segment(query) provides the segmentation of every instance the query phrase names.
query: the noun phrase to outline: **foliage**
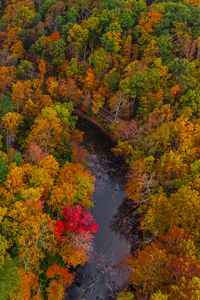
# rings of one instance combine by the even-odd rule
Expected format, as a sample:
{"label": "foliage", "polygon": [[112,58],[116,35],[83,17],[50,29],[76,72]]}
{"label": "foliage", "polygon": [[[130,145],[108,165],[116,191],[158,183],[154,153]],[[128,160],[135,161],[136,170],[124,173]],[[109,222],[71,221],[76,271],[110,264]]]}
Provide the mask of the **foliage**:
{"label": "foliage", "polygon": [[19,288],[18,283],[20,276],[17,265],[12,259],[8,258],[5,262],[4,266],[3,267],[0,272],[0,289],[1,299],[4,300],[15,297],[16,293],[17,293]]}
{"label": "foliage", "polygon": [[117,297],[117,300],[134,300],[135,298],[134,294],[130,292],[120,292]]}
{"label": "foliage", "polygon": [[64,232],[71,231],[81,235],[82,234],[96,232],[98,229],[98,225],[93,219],[90,213],[88,212],[83,213],[83,208],[79,205],[74,208],[70,207],[71,206],[65,208],[64,211],[63,215],[64,221],[60,220],[57,221],[54,227],[54,230],[56,234],[58,239],[61,241],[62,239],[62,235]]}
{"label": "foliage", "polygon": [[[162,233],[156,241],[151,243],[142,250],[138,252],[134,258],[132,257],[127,258],[127,264],[131,267],[130,280],[134,287],[138,287],[141,294],[149,296],[152,294],[151,299],[159,299],[159,292],[155,295],[152,291],[160,289],[164,292],[166,290],[170,293],[175,290],[174,283],[178,286],[181,285],[181,281],[185,278],[192,281],[195,276],[199,277],[200,269],[198,259],[194,256],[197,250],[194,244],[193,239],[186,231],[177,227],[172,227],[164,236]],[[160,294],[161,299],[167,299],[169,298],[161,293]]]}
{"label": "foliage", "polygon": [[[1,276],[1,287],[8,284],[0,294],[6,299],[62,299],[65,285],[71,284],[70,268],[82,265],[88,260],[91,249],[90,232],[98,230],[87,209],[93,205],[90,198],[94,188],[94,178],[84,167],[85,152],[81,145],[82,135],[76,128],[76,119],[72,111],[80,109],[98,122],[103,110],[107,116],[105,124],[118,142],[112,152],[117,156],[123,156],[129,169],[127,178],[126,195],[138,209],[141,227],[150,242],[130,258],[131,266],[130,280],[137,299],[199,299],[199,219],[200,199],[199,195],[200,127],[199,123],[200,107],[200,9],[199,0],[146,0],[109,1],[105,0],[64,1],[52,0],[40,1],[0,1],[0,193],[0,265],[5,274]],[[122,292],[118,297],[133,298],[132,293]],[[13,279],[13,270],[21,274],[19,278]],[[62,242],[57,238],[62,236]]]}

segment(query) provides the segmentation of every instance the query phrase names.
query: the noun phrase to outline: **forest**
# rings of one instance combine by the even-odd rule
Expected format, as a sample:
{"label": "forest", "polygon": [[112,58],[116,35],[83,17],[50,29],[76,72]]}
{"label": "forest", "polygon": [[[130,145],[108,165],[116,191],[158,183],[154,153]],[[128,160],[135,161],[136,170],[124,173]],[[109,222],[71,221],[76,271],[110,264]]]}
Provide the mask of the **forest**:
{"label": "forest", "polygon": [[84,266],[90,258],[93,246],[93,238],[99,227],[90,210],[94,205],[91,197],[94,191],[95,177],[87,167],[87,154],[82,144],[84,134],[76,126],[79,113],[99,124],[116,141],[111,155],[123,160],[127,169],[125,194],[137,210],[144,241],[137,250],[126,255],[121,263],[129,272],[128,284],[116,296],[116,300],[200,300],[200,107],[200,0],[8,0],[0,0],[0,300],[64,300],[65,290],[73,284],[77,267]]}

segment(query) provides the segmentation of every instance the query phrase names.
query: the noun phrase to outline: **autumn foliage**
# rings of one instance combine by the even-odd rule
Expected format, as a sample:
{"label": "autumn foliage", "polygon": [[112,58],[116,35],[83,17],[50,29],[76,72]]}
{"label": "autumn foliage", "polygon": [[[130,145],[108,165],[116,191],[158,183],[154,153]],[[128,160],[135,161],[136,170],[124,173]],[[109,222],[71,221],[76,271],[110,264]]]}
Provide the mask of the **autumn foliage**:
{"label": "autumn foliage", "polygon": [[74,208],[70,207],[70,206],[65,208],[64,210],[63,217],[64,221],[63,221],[59,219],[56,223],[54,227],[54,230],[59,240],[62,241],[62,234],[69,231],[74,232],[81,235],[81,234],[90,233],[95,233],[98,229],[98,225],[93,219],[89,211],[84,213],[83,208],[79,205]]}
{"label": "autumn foliage", "polygon": [[91,198],[94,188],[94,178],[85,166],[86,153],[81,144],[83,135],[76,127],[77,118],[73,111],[82,112],[103,126],[116,141],[112,154],[124,158],[128,168],[126,190],[126,196],[138,211],[141,229],[146,242],[141,244],[141,249],[127,259],[130,270],[130,284],[133,288],[135,295],[130,291],[121,292],[122,299],[180,300],[178,299],[195,300],[200,298],[199,258],[200,162],[200,123],[200,7],[199,0],[153,1],[86,0],[82,1],[46,0],[0,1],[0,289],[0,296],[3,300],[40,299],[63,299],[64,291],[73,281],[72,270],[88,261],[92,247],[92,234],[99,230],[88,209],[93,205]]}

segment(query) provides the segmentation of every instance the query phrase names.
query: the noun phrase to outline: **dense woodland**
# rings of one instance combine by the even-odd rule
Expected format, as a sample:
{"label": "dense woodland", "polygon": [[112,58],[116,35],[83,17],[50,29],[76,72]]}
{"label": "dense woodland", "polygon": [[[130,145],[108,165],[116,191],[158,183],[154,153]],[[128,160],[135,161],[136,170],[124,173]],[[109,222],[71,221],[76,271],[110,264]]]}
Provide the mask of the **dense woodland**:
{"label": "dense woodland", "polygon": [[200,294],[200,212],[200,125],[199,121],[200,107],[200,0],[157,0],[150,4],[142,0],[0,0],[0,296],[1,300],[14,300],[43,299],[56,300],[63,299],[65,288],[72,284],[74,268],[87,263],[92,247],[92,235],[99,229],[88,209],[93,205],[90,197],[94,188],[94,178],[86,168],[85,153],[81,145],[83,135],[76,127],[77,118],[72,112],[78,109],[95,119],[103,107],[113,116],[113,121],[102,125],[115,136],[117,143],[113,150],[113,155],[124,157],[129,168],[126,190],[127,197],[137,206],[140,215],[141,225],[149,242],[135,253],[125,258],[123,264],[130,269],[129,290],[120,292],[118,299],[185,300],[200,300]]}

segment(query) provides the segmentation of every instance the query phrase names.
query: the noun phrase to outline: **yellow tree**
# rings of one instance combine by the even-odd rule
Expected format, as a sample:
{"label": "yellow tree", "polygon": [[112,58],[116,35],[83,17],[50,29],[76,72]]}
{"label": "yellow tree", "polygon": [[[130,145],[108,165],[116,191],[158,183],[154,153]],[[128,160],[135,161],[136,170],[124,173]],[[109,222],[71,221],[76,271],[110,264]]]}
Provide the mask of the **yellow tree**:
{"label": "yellow tree", "polygon": [[93,183],[94,179],[92,175],[87,171],[84,168],[81,164],[67,164],[62,168],[58,177],[56,185],[53,189],[49,200],[49,204],[52,210],[61,213],[63,209],[67,206],[76,204],[80,204],[89,208],[92,204],[90,198],[94,188]]}
{"label": "yellow tree", "polygon": [[62,124],[60,120],[56,115],[56,113],[54,109],[46,107],[42,112],[36,119],[34,123],[31,131],[28,137],[28,143],[35,143],[41,148],[44,153],[50,153],[54,150],[56,146],[60,141],[62,130]]}
{"label": "yellow tree", "polygon": [[199,228],[200,224],[199,217],[200,201],[200,197],[199,192],[193,189],[189,186],[183,186],[176,192],[172,194],[168,198],[162,191],[157,195],[152,195],[150,202],[150,206],[142,222],[142,227],[155,233],[161,231],[165,231],[169,228],[174,225],[180,226],[184,228],[189,232],[193,234],[198,240],[199,236]]}
{"label": "yellow tree", "polygon": [[5,114],[2,119],[2,124],[3,130],[5,134],[6,142],[6,147],[7,151],[9,150],[11,146],[11,142],[14,142],[15,136],[16,138],[17,131],[19,126],[22,121],[22,118],[20,114],[12,112],[8,112],[10,113]]}
{"label": "yellow tree", "polygon": [[23,202],[17,202],[13,205],[8,214],[10,218],[12,218],[13,222],[12,226],[18,228],[17,232],[16,241],[19,247],[18,251],[19,261],[20,266],[27,272],[33,272],[39,275],[40,265],[40,260],[44,259],[46,251],[47,252],[51,253],[55,252],[56,244],[57,243],[56,238],[53,232],[53,221],[48,214],[44,213],[41,201],[37,200],[27,200]]}
{"label": "yellow tree", "polygon": [[12,94],[11,94],[13,102],[17,111],[18,112],[22,110],[28,99],[30,99],[32,95],[33,91],[31,85],[31,81],[29,80],[22,81],[20,80],[15,83],[13,83],[12,88]]}
{"label": "yellow tree", "polygon": [[14,68],[13,66],[11,67],[4,66],[0,66],[0,93],[1,97],[7,92],[10,87],[12,83]]}

